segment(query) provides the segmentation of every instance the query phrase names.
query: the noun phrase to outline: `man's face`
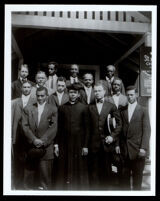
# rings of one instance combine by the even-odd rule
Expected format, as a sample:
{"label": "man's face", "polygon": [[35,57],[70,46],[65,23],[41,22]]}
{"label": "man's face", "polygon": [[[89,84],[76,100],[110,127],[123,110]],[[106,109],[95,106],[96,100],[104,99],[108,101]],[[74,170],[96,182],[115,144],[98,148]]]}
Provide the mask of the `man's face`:
{"label": "man's face", "polygon": [[44,73],[39,73],[38,75],[37,73],[36,82],[39,86],[44,86],[45,83],[47,79]]}
{"label": "man's face", "polygon": [[27,83],[24,83],[22,86],[22,94],[24,94],[26,96],[30,94],[32,86],[31,88],[31,84]]}
{"label": "man's face", "polygon": [[126,93],[128,100],[128,102],[132,104],[133,103],[136,101],[137,96],[135,90],[128,90]]}
{"label": "man's face", "polygon": [[95,98],[99,100],[103,98],[104,98],[105,92],[105,91],[102,86],[94,86],[94,90]]}
{"label": "man's face", "polygon": [[64,91],[66,87],[66,85],[64,81],[58,81],[57,84],[57,91],[60,93],[64,92]]}
{"label": "man's face", "polygon": [[71,102],[75,102],[79,96],[79,92],[76,90],[69,90],[68,95],[69,93],[69,99]]}
{"label": "man's face", "polygon": [[114,75],[114,67],[112,66],[107,66],[106,69],[106,74],[109,79],[111,79]]}
{"label": "man's face", "polygon": [[92,75],[88,74],[87,73],[84,77],[83,81],[85,86],[89,88],[90,87],[91,87],[93,83],[93,79]]}
{"label": "man's face", "polygon": [[56,68],[54,64],[50,64],[49,63],[48,68],[49,75],[54,75],[56,72]]}
{"label": "man's face", "polygon": [[72,65],[70,70],[71,76],[75,78],[76,77],[77,77],[78,72],[79,74],[79,69],[77,65]]}
{"label": "man's face", "polygon": [[41,90],[43,91],[37,91],[36,96],[37,94],[37,100],[40,105],[41,105],[46,101],[47,97],[45,90]]}
{"label": "man's face", "polygon": [[121,88],[121,81],[120,80],[116,80],[113,82],[112,89],[113,87],[113,92],[118,93],[116,92],[120,92]]}
{"label": "man's face", "polygon": [[24,79],[27,78],[27,77],[29,73],[28,74],[28,69],[25,67],[21,67],[20,73],[20,77]]}

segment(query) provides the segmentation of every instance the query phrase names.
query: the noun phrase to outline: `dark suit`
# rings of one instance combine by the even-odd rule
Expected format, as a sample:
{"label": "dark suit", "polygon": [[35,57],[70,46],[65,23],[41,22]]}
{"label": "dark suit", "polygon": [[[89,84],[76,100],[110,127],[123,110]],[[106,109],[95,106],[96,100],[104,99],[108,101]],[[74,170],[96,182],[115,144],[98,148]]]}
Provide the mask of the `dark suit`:
{"label": "dark suit", "polygon": [[[57,95],[57,93],[54,93],[50,95],[48,99],[48,103],[53,105],[58,108],[60,106],[59,101]],[[67,93],[65,91],[62,97],[61,104],[62,105],[69,101],[69,97]]]}
{"label": "dark suit", "polygon": [[121,153],[124,159],[124,164],[123,171],[124,175],[122,184],[124,185],[124,188],[130,189],[130,172],[132,169],[133,183],[133,189],[138,190],[140,190],[142,181],[143,171],[145,162],[145,158],[143,157],[139,157],[138,154],[140,149],[144,149],[148,151],[149,144],[150,130],[150,126],[149,117],[147,111],[143,107],[138,104],[137,105],[129,123],[128,118],[128,107],[121,111],[122,125],[122,133],[120,139],[120,145]]}
{"label": "dark suit", "polygon": [[[80,95],[80,102],[82,102],[84,104],[88,104],[87,102],[87,95],[85,89],[84,88],[79,91]],[[95,102],[95,100],[94,91],[92,87],[90,99],[90,103],[88,103],[91,104]]]}
{"label": "dark suit", "polygon": [[[24,136],[22,129],[22,124],[21,126],[23,107],[22,98],[19,98],[12,100],[12,109],[11,107],[12,115],[12,156],[12,162],[13,178],[12,177],[13,181],[12,180],[13,186],[17,189],[23,189],[24,168],[25,157],[26,139]],[[30,97],[26,106],[31,106],[37,100],[33,99],[30,95]]]}
{"label": "dark suit", "polygon": [[[112,94],[112,86],[113,80],[112,83],[108,82],[108,80],[101,80],[103,84],[106,91],[105,97],[106,96],[111,96]],[[125,90],[123,82],[122,83],[121,88],[121,92],[124,96],[125,94]],[[114,77],[114,79],[117,79],[119,77]]]}
{"label": "dark suit", "polygon": [[42,113],[40,121],[38,126],[38,107],[37,102],[30,107],[26,107],[23,114],[22,125],[24,132],[25,135],[28,140],[30,147],[34,147],[33,142],[37,138],[41,139],[44,143],[44,147],[46,152],[44,156],[36,162],[36,173],[39,173],[39,185],[43,187],[45,189],[47,189],[51,187],[52,169],[52,164],[54,156],[53,151],[53,141],[56,135],[57,131],[57,108],[47,103],[45,104],[44,109]]}
{"label": "dark suit", "polygon": [[[117,138],[121,130],[121,121],[119,112],[116,107],[112,104],[106,101],[104,101],[100,115],[98,112],[96,104],[91,104],[89,107],[90,128],[91,133],[90,136],[89,144],[90,158],[90,174],[91,172],[90,179],[91,185],[95,188],[101,187],[98,185],[102,185],[101,188],[105,187],[107,179],[108,179],[111,173],[111,151],[112,153],[114,147],[113,145]],[[116,127],[111,134],[109,132],[107,124],[107,118],[110,113],[112,117],[115,117],[117,125]],[[105,142],[105,137],[109,135],[113,136],[114,141],[113,144],[107,145]]]}
{"label": "dark suit", "polygon": [[[11,91],[12,95],[11,93],[12,99],[13,99],[21,97],[22,93],[22,88],[21,90],[22,86],[22,83],[20,79],[13,81],[11,87],[12,90]],[[32,87],[34,85],[33,81],[32,83],[31,81]]]}

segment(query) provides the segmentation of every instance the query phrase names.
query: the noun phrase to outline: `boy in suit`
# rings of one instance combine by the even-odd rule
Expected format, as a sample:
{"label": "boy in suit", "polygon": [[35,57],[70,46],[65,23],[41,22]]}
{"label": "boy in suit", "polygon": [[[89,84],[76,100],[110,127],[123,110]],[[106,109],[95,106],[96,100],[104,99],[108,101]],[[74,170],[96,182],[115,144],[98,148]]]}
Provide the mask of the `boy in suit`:
{"label": "boy in suit", "polygon": [[148,113],[145,108],[144,108],[137,103],[137,97],[136,90],[134,86],[130,86],[126,88],[126,93],[128,100],[128,106],[121,111],[122,125],[122,132],[120,138],[119,144],[120,146],[119,150],[122,156],[123,156],[124,162],[122,172],[123,173],[122,177],[121,186],[122,184],[122,189],[126,190],[130,190],[131,188],[131,170],[132,172],[133,186],[133,190],[140,190],[141,188],[143,173],[145,162],[145,158],[147,154],[149,146],[150,130],[150,125]]}

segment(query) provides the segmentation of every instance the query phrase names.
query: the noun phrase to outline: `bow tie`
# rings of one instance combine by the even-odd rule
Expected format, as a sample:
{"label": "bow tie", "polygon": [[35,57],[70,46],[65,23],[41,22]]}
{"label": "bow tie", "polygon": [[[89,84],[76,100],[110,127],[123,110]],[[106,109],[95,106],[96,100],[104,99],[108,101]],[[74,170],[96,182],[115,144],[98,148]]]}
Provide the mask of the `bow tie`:
{"label": "bow tie", "polygon": [[104,102],[103,99],[99,99],[99,101],[97,98],[97,103],[103,103]]}

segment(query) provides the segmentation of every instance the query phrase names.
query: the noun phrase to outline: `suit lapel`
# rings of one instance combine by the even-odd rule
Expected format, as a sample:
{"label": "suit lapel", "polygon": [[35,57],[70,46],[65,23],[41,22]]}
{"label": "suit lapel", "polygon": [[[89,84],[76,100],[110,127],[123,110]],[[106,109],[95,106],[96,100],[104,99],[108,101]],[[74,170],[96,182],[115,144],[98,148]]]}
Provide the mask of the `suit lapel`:
{"label": "suit lapel", "polygon": [[59,101],[56,93],[53,94],[57,107],[58,105],[59,107]]}
{"label": "suit lapel", "polygon": [[138,114],[139,109],[139,105],[137,104],[135,109],[130,120],[130,123],[136,119]]}
{"label": "suit lapel", "polygon": [[95,113],[99,116],[98,110],[96,104],[97,103],[95,103],[92,108]]}
{"label": "suit lapel", "polygon": [[42,126],[43,124],[43,119],[47,116],[48,110],[48,104],[46,103],[44,107],[44,109],[41,115],[40,122],[39,121],[39,126],[38,127]]}
{"label": "suit lapel", "polygon": [[123,115],[124,113],[124,118],[127,123],[129,123],[128,118],[128,105],[127,108],[124,110]]}
{"label": "suit lapel", "polygon": [[94,92],[93,88],[92,87],[90,99],[90,103],[92,103],[94,100],[95,99]]}
{"label": "suit lapel", "polygon": [[61,105],[65,104],[68,100],[68,96],[65,92],[62,97]]}
{"label": "suit lapel", "polygon": [[33,118],[35,123],[36,127],[38,127],[38,107],[37,103],[34,105],[34,109],[32,111]]}

